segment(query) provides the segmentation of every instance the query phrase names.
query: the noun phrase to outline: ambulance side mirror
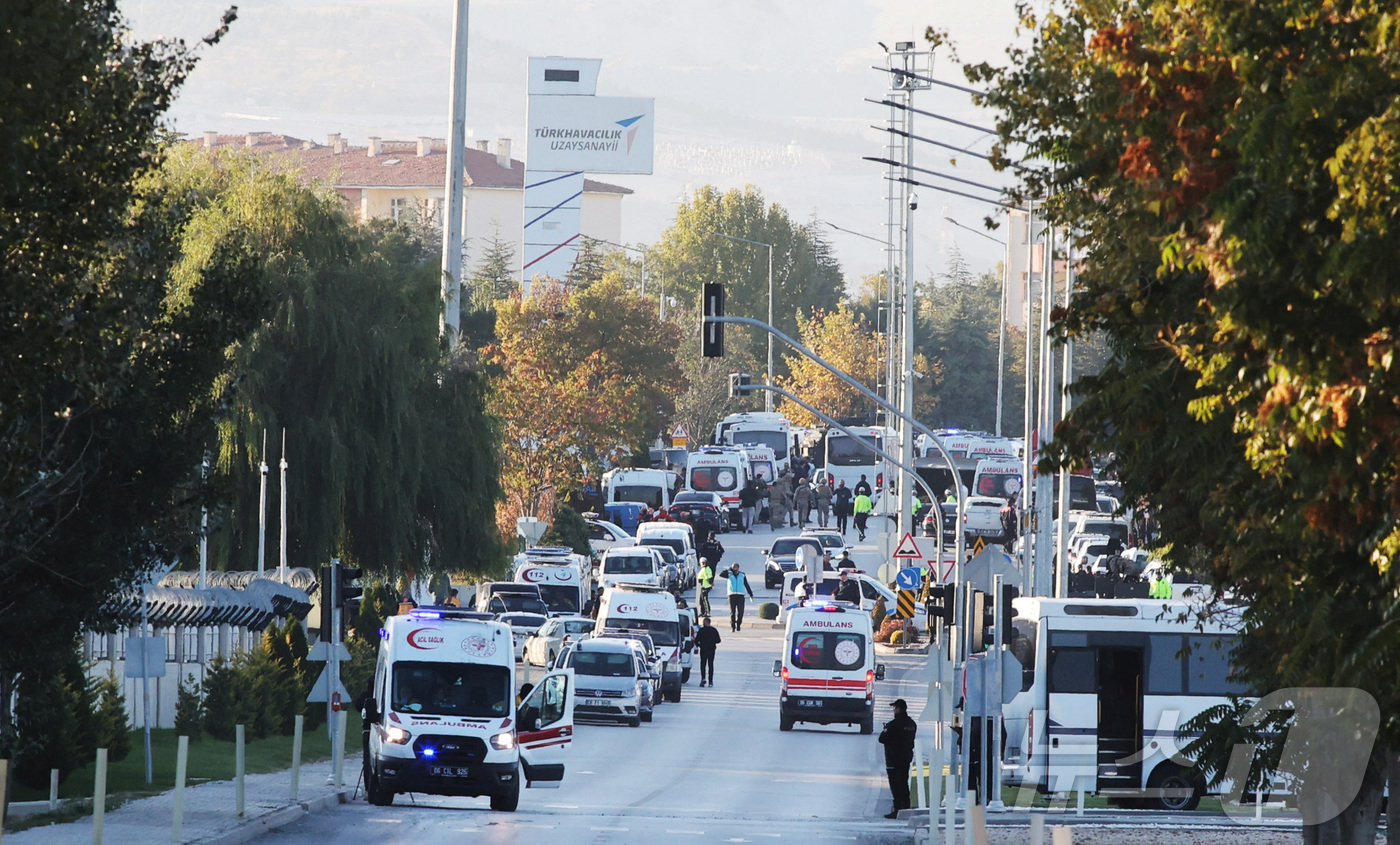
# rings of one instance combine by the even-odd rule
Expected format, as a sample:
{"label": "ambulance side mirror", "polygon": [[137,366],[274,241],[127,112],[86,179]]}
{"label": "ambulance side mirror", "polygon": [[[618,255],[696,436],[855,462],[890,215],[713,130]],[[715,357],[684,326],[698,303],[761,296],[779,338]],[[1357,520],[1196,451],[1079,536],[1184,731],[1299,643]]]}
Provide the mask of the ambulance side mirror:
{"label": "ambulance side mirror", "polygon": [[877,663],[875,667],[875,674],[874,676],[876,680],[882,681],[886,679],[886,666],[883,664]]}
{"label": "ambulance side mirror", "polygon": [[773,676],[781,676],[782,664],[781,660],[775,660],[773,664]]}

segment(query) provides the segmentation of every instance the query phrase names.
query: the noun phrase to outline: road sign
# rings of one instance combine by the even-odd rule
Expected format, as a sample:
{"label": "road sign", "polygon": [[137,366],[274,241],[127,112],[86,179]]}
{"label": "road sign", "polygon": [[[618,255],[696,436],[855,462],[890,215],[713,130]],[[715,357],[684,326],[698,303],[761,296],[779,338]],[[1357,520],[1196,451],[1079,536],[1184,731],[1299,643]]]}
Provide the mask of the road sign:
{"label": "road sign", "polygon": [[975,555],[983,551],[986,547],[986,543],[982,536],[978,536],[975,541],[971,550],[971,554]]}
{"label": "road sign", "polygon": [[162,637],[153,637],[137,636],[125,638],[125,649],[124,674],[126,678],[159,678],[166,676],[166,639]]}
{"label": "road sign", "polygon": [[689,437],[687,429],[682,424],[678,423],[673,429],[671,433],[672,447],[683,447],[687,445]]}
{"label": "road sign", "polygon": [[877,570],[877,577],[880,582],[884,584],[888,584],[894,581],[899,570],[892,563],[882,563]]}
{"label": "road sign", "polygon": [[919,569],[911,567],[902,569],[897,573],[895,580],[896,585],[902,590],[914,590],[919,587],[921,579],[921,574]]}
{"label": "road sign", "polygon": [[897,559],[923,559],[923,555],[921,554],[911,533],[906,532],[892,556]]}
{"label": "road sign", "polygon": [[902,619],[911,619],[914,617],[915,595],[913,590],[900,589],[897,594],[897,600],[896,617]]}
{"label": "road sign", "polygon": [[330,668],[328,664],[322,671],[306,698],[307,702],[324,702],[329,701],[332,693],[338,693],[341,701],[349,700],[349,695],[344,685],[337,680],[335,689],[330,689]]}
{"label": "road sign", "polygon": [[[330,657],[330,648],[332,643],[322,640],[311,645],[308,651],[307,659],[311,661],[328,661]],[[351,661],[351,656],[345,644],[338,642],[334,643],[336,656],[339,661]]]}

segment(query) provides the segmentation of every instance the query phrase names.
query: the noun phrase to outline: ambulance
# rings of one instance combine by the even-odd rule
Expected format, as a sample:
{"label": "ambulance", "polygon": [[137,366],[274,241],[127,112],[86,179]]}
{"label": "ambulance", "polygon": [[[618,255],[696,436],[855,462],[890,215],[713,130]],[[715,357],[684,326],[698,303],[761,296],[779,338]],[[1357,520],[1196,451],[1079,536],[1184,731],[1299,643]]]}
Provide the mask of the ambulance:
{"label": "ambulance", "polygon": [[773,673],[781,679],[779,694],[780,731],[790,731],[795,722],[859,725],[861,734],[871,734],[874,726],[874,682],[885,678],[885,666],[875,662],[871,617],[853,604],[815,598],[790,609],[784,636],[784,656],[774,662]]}
{"label": "ambulance", "polygon": [[684,651],[679,614],[674,596],[658,588],[650,588],[632,584],[621,584],[605,590],[600,605],[595,632],[611,631],[644,633],[651,636],[660,662],[661,690],[667,701],[680,702],[683,683],[683,663],[689,663],[688,656]]}
{"label": "ambulance", "polygon": [[365,714],[366,723],[363,776],[369,803],[387,807],[398,793],[409,792],[453,796],[489,796],[491,810],[516,811],[521,787],[557,788],[562,780],[574,728],[575,682],[572,668],[545,673],[529,696],[517,707],[511,629],[483,613],[448,607],[426,607],[386,619]]}
{"label": "ambulance", "polygon": [[515,582],[536,585],[539,589],[540,597],[547,607],[551,615],[571,615],[580,613],[588,597],[589,583],[585,569],[566,559],[555,560],[534,558],[525,561],[515,569]]}

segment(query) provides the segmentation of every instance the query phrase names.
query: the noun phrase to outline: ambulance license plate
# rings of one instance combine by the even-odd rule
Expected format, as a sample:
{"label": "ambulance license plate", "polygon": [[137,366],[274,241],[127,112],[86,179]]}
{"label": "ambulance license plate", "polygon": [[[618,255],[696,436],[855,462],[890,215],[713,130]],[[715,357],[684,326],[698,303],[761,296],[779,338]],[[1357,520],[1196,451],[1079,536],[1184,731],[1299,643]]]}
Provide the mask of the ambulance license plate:
{"label": "ambulance license plate", "polygon": [[605,707],[610,706],[610,702],[605,699],[585,699],[584,702],[585,706],[600,707]]}
{"label": "ambulance license plate", "polygon": [[431,776],[446,777],[456,777],[461,778],[469,776],[469,769],[465,767],[439,766],[434,766],[429,768]]}
{"label": "ambulance license plate", "polygon": [[800,699],[798,702],[798,706],[808,708],[821,708],[823,704],[822,700],[818,699]]}

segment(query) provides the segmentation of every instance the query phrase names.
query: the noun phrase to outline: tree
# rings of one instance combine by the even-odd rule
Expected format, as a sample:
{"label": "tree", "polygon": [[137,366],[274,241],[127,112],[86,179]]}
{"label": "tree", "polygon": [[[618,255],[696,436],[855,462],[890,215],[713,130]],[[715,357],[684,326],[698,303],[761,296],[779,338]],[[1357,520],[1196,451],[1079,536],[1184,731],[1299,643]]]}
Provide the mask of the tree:
{"label": "tree", "polygon": [[491,239],[487,242],[481,258],[463,290],[464,311],[469,310],[465,307],[468,303],[476,309],[489,309],[497,301],[508,298],[521,287],[516,269],[516,256],[513,242],[501,239],[499,225],[493,231]]}
{"label": "tree", "polygon": [[759,191],[751,186],[722,193],[707,185],[678,207],[675,223],[665,232],[648,257],[648,275],[666,278],[667,293],[681,302],[697,302],[705,282],[726,282],[728,314],[767,319],[769,299],[768,248],[723,238],[721,234],[772,245],[773,316],[776,327],[794,336],[803,313],[836,309],[844,293],[843,277],[828,246],[812,227],[794,224],[781,206],[767,204]]}
{"label": "tree", "polygon": [[[19,741],[11,709],[21,677],[39,687],[55,676],[57,661],[81,628],[100,628],[109,615],[110,597],[189,548],[200,501],[205,494],[194,472],[228,398],[215,385],[226,364],[224,351],[253,327],[267,299],[246,255],[221,254],[200,273],[181,273],[174,235],[181,222],[143,179],[161,160],[160,120],[197,58],[182,42],[132,42],[112,0],[21,0],[0,5],[0,51],[8,65],[0,89],[0,212],[0,357],[0,608],[0,756],[12,757]],[[215,43],[233,18],[231,12],[206,43]]]}
{"label": "tree", "polygon": [[601,280],[606,272],[606,258],[596,241],[591,238],[584,237],[576,255],[575,260],[565,280],[566,285],[575,288],[585,288]]}
{"label": "tree", "polygon": [[[1400,367],[1394,366],[1400,310],[1393,215],[1400,205],[1392,180],[1400,168],[1399,73],[1394,62],[1395,13],[1391,4],[1361,1],[1338,6],[1316,0],[1244,5],[1217,0],[1186,5],[1152,2],[1066,3],[1038,22],[1035,44],[1011,55],[1010,69],[974,68],[969,77],[988,85],[1003,137],[1044,162],[1025,172],[1023,194],[1055,197],[1046,209],[1052,221],[1073,225],[1083,248],[1082,290],[1054,322],[1063,336],[1105,331],[1112,357],[1101,373],[1080,383],[1082,402],[1057,434],[1054,464],[1082,462],[1090,450],[1113,451],[1129,497],[1153,502],[1170,557],[1181,567],[1202,559],[1216,583],[1247,603],[1245,636],[1233,659],[1260,691],[1294,686],[1357,687],[1376,697],[1384,714],[1400,712],[1395,559],[1400,548]],[[1335,822],[1305,829],[1305,842],[1371,842],[1382,779],[1372,776]],[[1387,714],[1368,771],[1382,770],[1400,747],[1400,721]]]}
{"label": "tree", "polygon": [[[994,270],[973,278],[955,251],[943,284],[925,285],[919,302],[916,350],[932,363],[929,411],[921,416],[928,425],[993,430],[995,422],[998,350],[1002,280],[1000,272]],[[1013,431],[1021,418],[1023,381],[1008,374],[1004,386],[1004,420],[1010,420]],[[1017,362],[1009,348],[1006,352],[1007,363],[1019,363],[1018,373],[1024,370],[1024,357]]]}
{"label": "tree", "polygon": [[[857,316],[848,305],[843,304],[831,312],[817,311],[802,324],[800,341],[819,356],[873,390],[879,381],[883,340],[863,318]],[[805,356],[794,354],[785,356],[790,377],[778,379],[778,384],[833,418],[871,418],[875,409],[872,403],[823,367]],[[796,424],[804,426],[821,426],[826,424],[803,407],[784,399],[778,410]]]}
{"label": "tree", "polygon": [[562,501],[579,487],[580,478],[620,461],[627,451],[653,438],[674,412],[674,399],[685,387],[674,357],[681,335],[676,325],[659,321],[650,303],[625,288],[619,277],[610,276],[588,288],[570,291],[559,283],[538,284],[528,298],[517,295],[498,304],[497,343],[483,351],[483,358],[500,372],[494,379],[491,408],[502,424],[501,476],[507,501],[498,518],[504,530],[513,530],[516,517],[549,515],[556,499]]}

